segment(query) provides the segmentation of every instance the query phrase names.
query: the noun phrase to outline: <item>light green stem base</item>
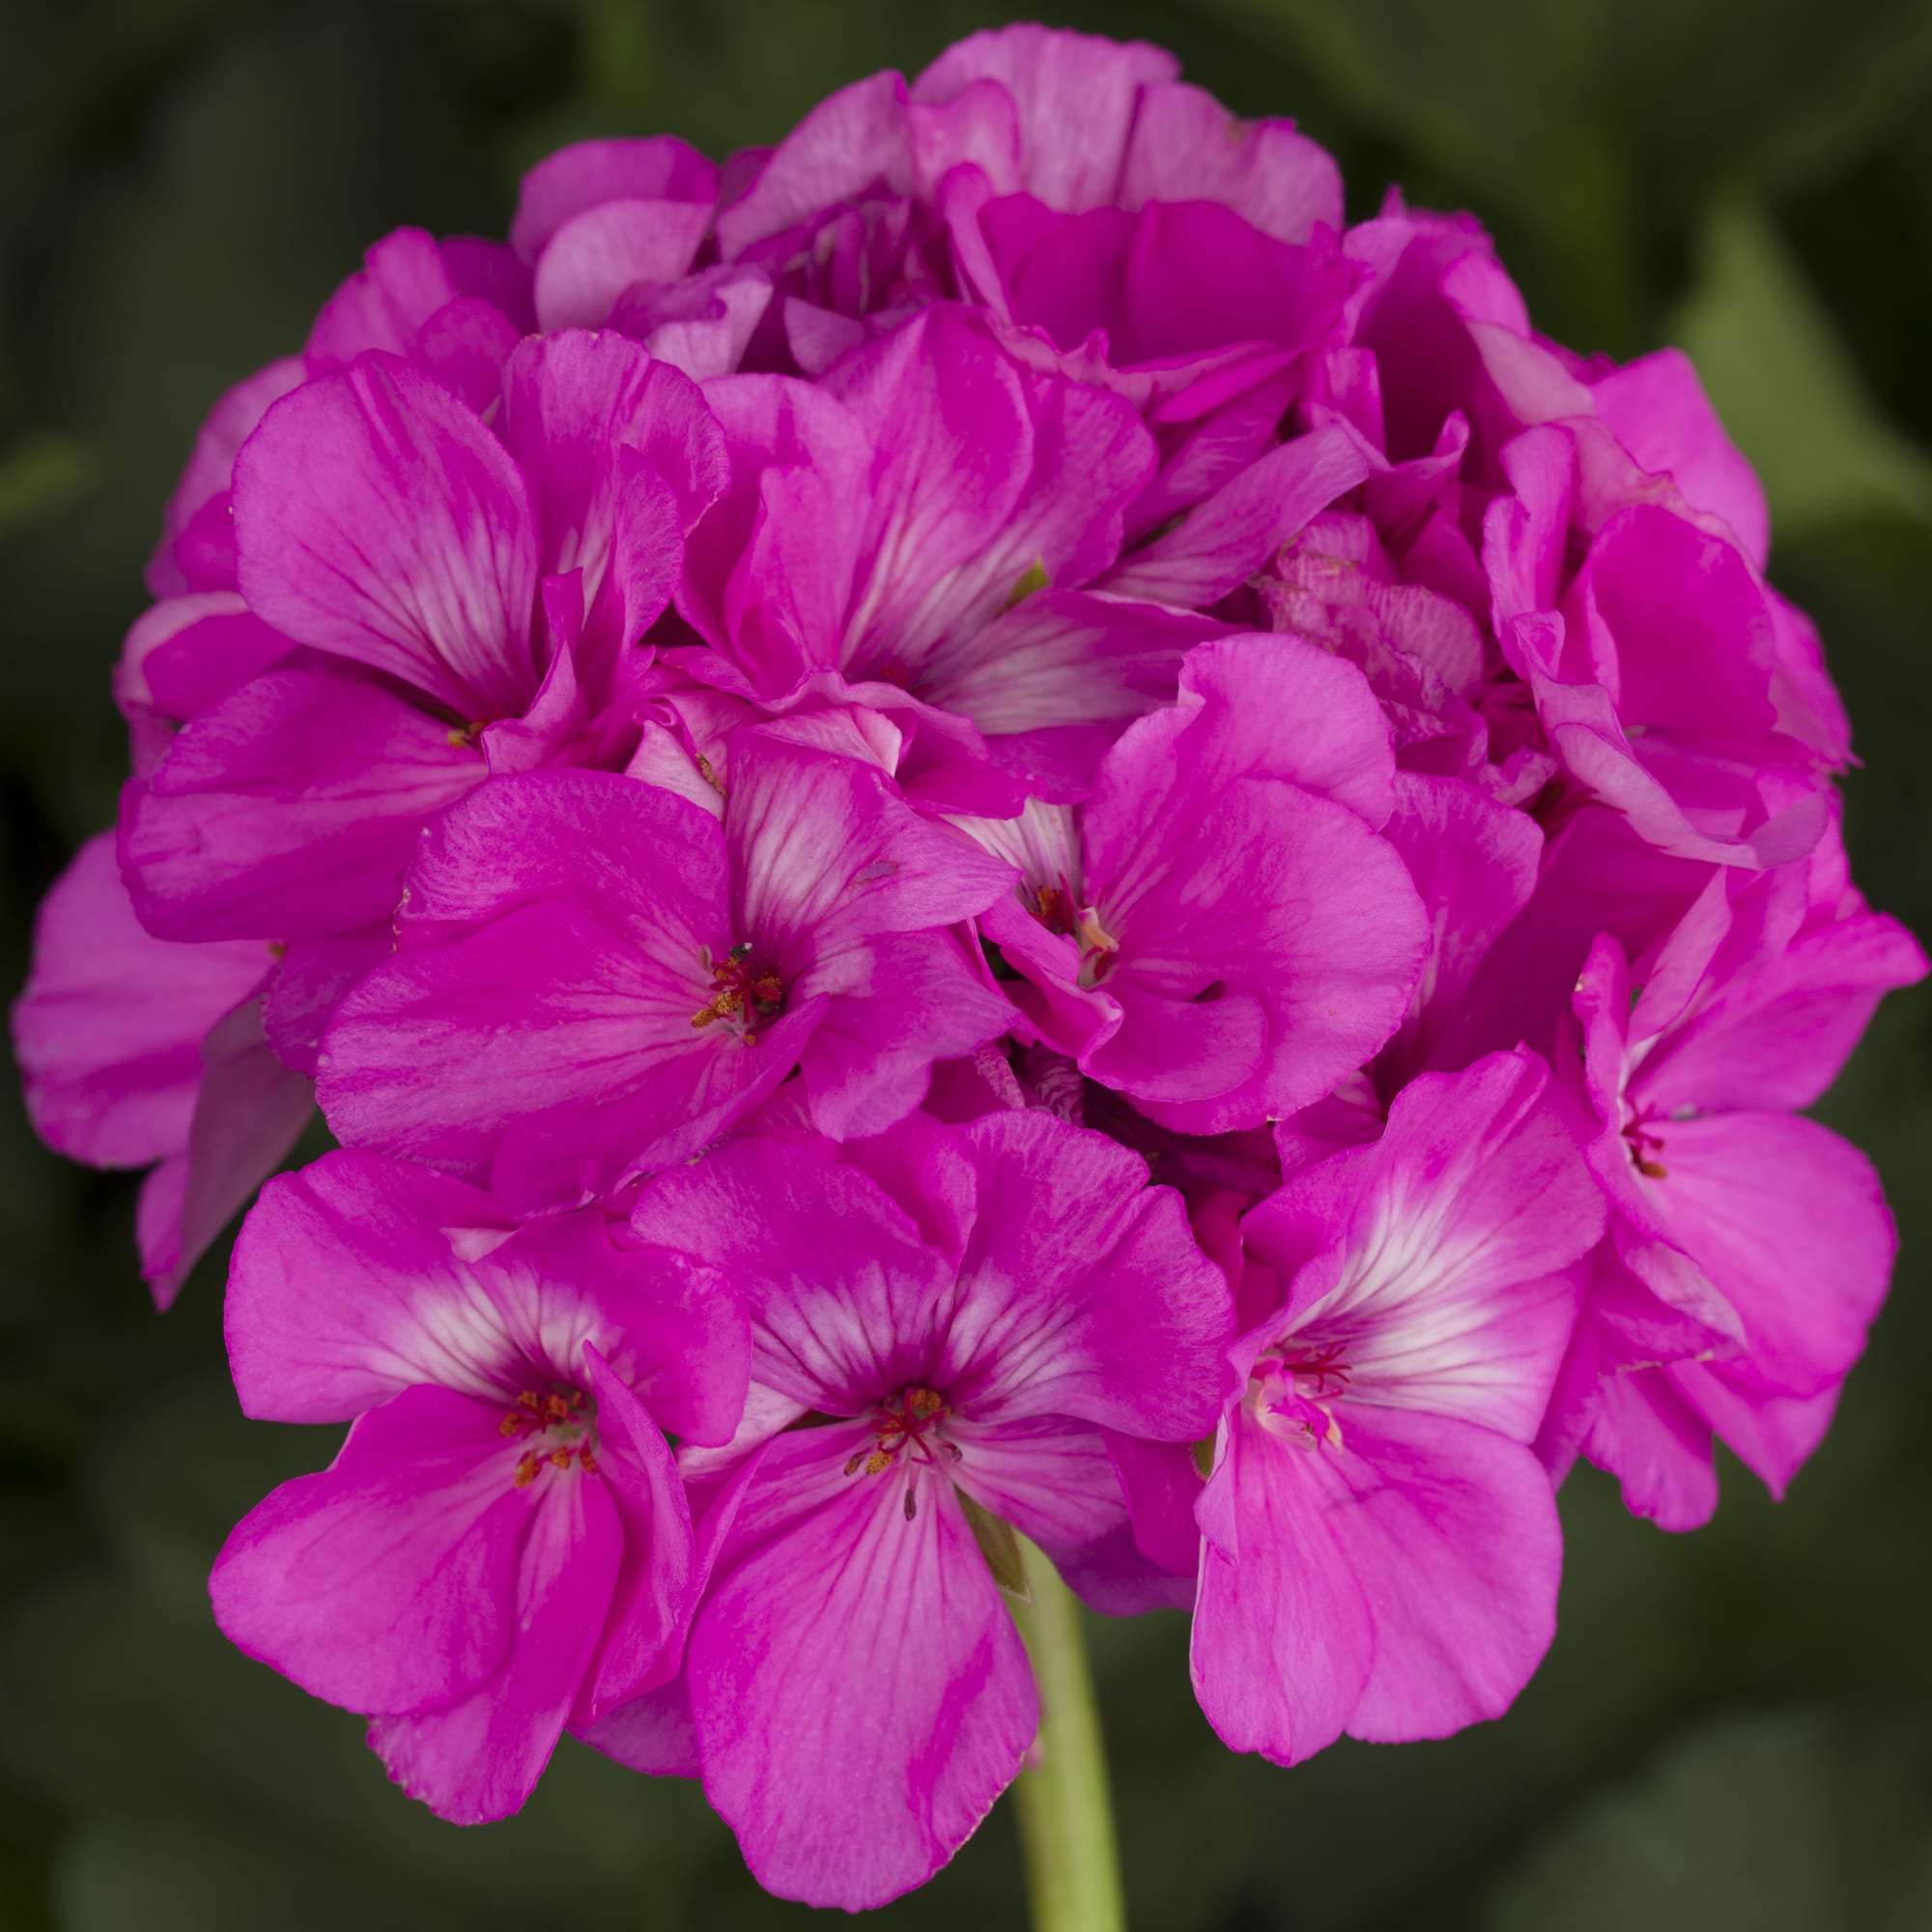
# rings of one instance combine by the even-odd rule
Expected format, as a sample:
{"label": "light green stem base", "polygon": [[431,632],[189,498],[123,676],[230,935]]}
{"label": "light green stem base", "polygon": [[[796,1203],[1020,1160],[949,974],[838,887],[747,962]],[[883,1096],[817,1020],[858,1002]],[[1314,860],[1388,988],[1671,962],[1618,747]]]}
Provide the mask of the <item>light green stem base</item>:
{"label": "light green stem base", "polygon": [[1023,1770],[1014,1788],[1035,1932],[1124,1932],[1125,1921],[1102,1738],[1081,1624],[1082,1607],[1040,1549],[1020,1538],[1032,1603],[1013,1603],[1012,1611],[1030,1656],[1040,1699],[1039,1767]]}

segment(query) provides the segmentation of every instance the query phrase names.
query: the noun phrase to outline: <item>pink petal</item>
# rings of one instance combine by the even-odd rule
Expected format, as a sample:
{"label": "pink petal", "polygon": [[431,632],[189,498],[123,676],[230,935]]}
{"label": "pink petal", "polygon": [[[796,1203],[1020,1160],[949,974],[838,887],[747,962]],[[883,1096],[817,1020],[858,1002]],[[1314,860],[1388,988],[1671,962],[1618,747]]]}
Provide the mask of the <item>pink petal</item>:
{"label": "pink petal", "polygon": [[1196,1508],[1204,1532],[1190,1655],[1194,1690],[1208,1719],[1230,1749],[1258,1751],[1277,1764],[1298,1763],[1340,1737],[1359,1700],[1374,1663],[1375,1627],[1369,1602],[1337,1540],[1330,1517],[1351,1501],[1340,1455],[1305,1449],[1267,1433],[1243,1405],[1224,1427],[1216,1467]]}
{"label": "pink petal", "polygon": [[1529,1448],[1447,1417],[1350,1405],[1344,1424],[1345,1451],[1334,1459],[1350,1495],[1330,1518],[1337,1544],[1374,1608],[1374,1667],[1347,1724],[1351,1735],[1379,1743],[1439,1737],[1505,1711],[1533,1674],[1554,1634],[1562,1536],[1548,1476]]}
{"label": "pink petal", "polygon": [[299,641],[393,674],[469,720],[515,716],[526,707],[540,681],[529,636],[538,574],[534,519],[523,476],[492,433],[436,381],[390,357],[375,355],[339,373],[312,382],[275,407],[237,462],[236,519],[243,593],[259,617]]}
{"label": "pink petal", "polygon": [[905,83],[897,73],[885,72],[848,85],[812,109],[769,157],[749,189],[721,208],[716,223],[720,249],[728,263],[759,241],[778,234],[838,203],[854,198],[876,184],[898,185],[902,192],[911,165],[905,120]]}
{"label": "pink petal", "polygon": [[598,1410],[597,1470],[621,1524],[622,1547],[606,1631],[578,1703],[583,1718],[592,1718],[669,1682],[680,1666],[684,1638],[701,1582],[686,1493],[669,1448],[656,1420],[590,1344],[585,1346],[587,1384]]}
{"label": "pink petal", "polygon": [[1099,586],[1114,595],[1179,606],[1208,607],[1245,581],[1314,517],[1365,479],[1370,469],[1354,440],[1336,428],[1294,439],[1245,469],[1214,495],[1191,510],[1178,527],[1129,552]]}
{"label": "pink petal", "polygon": [[717,1149],[699,1165],[664,1174],[642,1192],[633,1211],[632,1230],[640,1242],[706,1258],[743,1295],[753,1320],[753,1377],[809,1408],[845,1415],[867,1412],[881,1394],[918,1381],[935,1370],[950,1310],[952,1270],[944,1255],[925,1245],[904,1210],[869,1177],[836,1160],[825,1146],[749,1137]]}
{"label": "pink petal", "polygon": [[1039,1111],[995,1115],[968,1124],[959,1134],[979,1175],[979,1208],[959,1268],[960,1297],[946,1341],[939,1383],[980,1422],[1053,1413],[1161,1439],[1185,1440],[1206,1433],[1221,1406],[1234,1313],[1225,1278],[1195,1247],[1178,1194],[1147,1184],[1146,1163],[1103,1135],[1067,1126]]}
{"label": "pink petal", "polygon": [[515,1487],[516,1453],[498,1435],[499,1406],[448,1389],[412,1387],[358,1419],[330,1469],[284,1485],[246,1518],[226,1542],[210,1580],[215,1618],[230,1639],[316,1695],[360,1712],[406,1711],[446,1702],[485,1683],[518,1644],[517,1590],[522,1548],[550,1487]]}
{"label": "pink petal", "polygon": [[711,203],[718,191],[718,170],[704,156],[673,136],[591,140],[570,145],[546,157],[523,177],[509,234],[510,244],[526,262],[534,262],[550,239],[573,216],[610,201],[637,198]]}
{"label": "pink petal", "polygon": [[635,284],[673,281],[688,272],[713,219],[710,203],[657,197],[630,197],[605,201],[570,216],[544,245],[535,265],[534,297],[538,326],[545,333],[567,328],[595,328],[607,323],[622,295]]}
{"label": "pink petal", "polygon": [[1030,24],[980,32],[952,45],[915,79],[910,98],[920,103],[942,103],[955,99],[976,81],[992,79],[1005,89],[1015,104],[1022,144],[1022,186],[1055,209],[1073,213],[1116,200],[1142,91],[1176,80],[1179,67],[1172,54],[1143,43],[1125,43]]}
{"label": "pink petal", "polygon": [[1705,394],[1694,369],[1681,351],[1666,348],[1613,371],[1591,385],[1596,412],[1633,457],[1650,472],[1672,476],[1689,503],[1721,517],[1735,532],[1747,557],[1761,571],[1769,549],[1769,520],[1762,487],[1751,468],[1730,440]]}
{"label": "pink petal", "polygon": [[516,1812],[533,1790],[564,1726],[610,1610],[622,1535],[607,1486],[595,1476],[569,1470],[556,1483],[540,1478],[533,1492],[541,1495],[523,1542],[514,1591],[515,1641],[502,1665],[490,1680],[452,1703],[374,1718],[368,1737],[397,1784],[454,1823],[486,1823]]}
{"label": "pink petal", "polygon": [[201,1042],[211,1026],[252,995],[273,964],[268,948],[252,941],[190,947],[154,939],[136,922],[116,859],[112,833],[90,839],[49,893],[38,915],[33,971],[13,1014],[14,1045],[23,1075],[27,1107],[36,1131],[58,1151],[98,1166],[140,1166],[185,1147],[202,1075]]}
{"label": "pink petal", "polygon": [[1526,1442],[1534,1437],[1575,1320],[1581,1285],[1575,1266],[1597,1242],[1605,1224],[1602,1198],[1561,1116],[1547,1096],[1548,1074],[1538,1058],[1521,1049],[1490,1057],[1459,1075],[1421,1075],[1395,1099],[1382,1140],[1300,1172],[1246,1217],[1242,1228],[1249,1249],[1293,1284],[1286,1317],[1292,1331],[1346,1336],[1353,1391],[1371,1390],[1377,1403],[1462,1418]]}
{"label": "pink petal", "polygon": [[1128,1615],[1158,1607],[1184,1607],[1190,1599],[1187,1585],[1162,1571],[1139,1550],[1118,1478],[1098,1430],[1055,1417],[1036,1417],[984,1428],[963,1419],[950,1426],[950,1436],[963,1458],[952,1473],[955,1485],[978,1504],[1041,1547],[1062,1577],[1093,1606],[1106,1614]]}
{"label": "pink petal", "polygon": [[184,1161],[168,1160],[144,1187],[136,1225],[143,1270],[159,1307],[167,1309],[188,1273],[265,1178],[286,1158],[314,1114],[311,1081],[280,1064],[264,1034],[260,1000],[245,1003],[213,1024],[201,1043],[202,1075]]}
{"label": "pink petal", "polygon": [[351,668],[318,664],[265,672],[187,726],[126,809],[123,857],[144,924],[160,936],[184,940],[292,938],[333,933],[389,919],[423,826],[484,777],[482,758],[446,724]]}
{"label": "pink petal", "polygon": [[1744,1323],[1751,1365],[1784,1395],[1818,1395],[1856,1361],[1888,1285],[1897,1239],[1876,1173],[1864,1155],[1817,1123],[1798,1116],[1738,1113],[1659,1123],[1666,1142],[1657,1157],[1669,1176],[1648,1187],[1678,1238],[1735,1308]]}
{"label": "pink petal", "polygon": [[1306,243],[1318,223],[1339,233],[1343,225],[1342,182],[1334,159],[1286,120],[1239,121],[1202,89],[1172,81],[1144,87],[1140,97],[1121,179],[1120,205],[1133,210],[1150,201],[1208,200],[1226,205],[1265,234],[1287,243]]}
{"label": "pink petal", "polygon": [[929,1482],[910,1521],[898,1482],[844,1478],[841,1466],[863,1431],[833,1427],[789,1434],[774,1444],[744,1504],[691,1637],[687,1672],[708,1799],[735,1832],[753,1872],[769,1891],[819,1905],[866,1910],[925,1882],[965,1840],[1014,1775],[1037,1726],[1037,1705],[1023,1648],[949,1484]]}
{"label": "pink petal", "polygon": [[545,572],[582,570],[587,628],[617,645],[634,642],[664,609],[683,564],[682,538],[724,487],[727,474],[723,436],[693,383],[632,342],[611,333],[588,334],[573,328],[524,342],[506,366],[502,437],[531,482]]}

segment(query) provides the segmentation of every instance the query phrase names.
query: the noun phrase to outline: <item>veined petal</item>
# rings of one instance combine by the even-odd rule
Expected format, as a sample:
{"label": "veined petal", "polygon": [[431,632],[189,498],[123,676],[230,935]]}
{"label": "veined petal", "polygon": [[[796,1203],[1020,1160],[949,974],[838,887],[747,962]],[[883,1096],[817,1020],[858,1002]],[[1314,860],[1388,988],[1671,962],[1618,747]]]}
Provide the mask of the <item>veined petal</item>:
{"label": "veined petal", "polygon": [[734,1831],[753,1873],[769,1891],[821,1905],[866,1910],[923,1883],[953,1855],[1014,1776],[1037,1727],[1037,1702],[1023,1648],[949,1482],[925,1480],[910,1520],[898,1480],[842,1475],[844,1458],[865,1433],[847,1427],[795,1432],[773,1444],[745,1500],[692,1634],[687,1670],[707,1797]]}
{"label": "veined petal", "polygon": [[632,1213],[633,1234],[653,1246],[703,1257],[743,1294],[752,1319],[753,1378],[808,1407],[841,1416],[865,1413],[878,1399],[931,1376],[939,1359],[954,1276],[947,1256],[923,1242],[909,1216],[871,1177],[837,1160],[825,1145],[753,1136],[719,1148],[696,1166],[666,1172],[642,1191]]}
{"label": "veined petal", "polygon": [[1097,1133],[1072,1127],[1041,1112],[991,1115],[958,1131],[979,1174],[980,1209],[959,1266],[959,1290],[936,1383],[978,1421],[1052,1413],[1160,1439],[1186,1440],[1207,1432],[1225,1398],[1225,1350],[1233,1333],[1233,1308],[1226,1279],[1195,1247],[1178,1194],[1150,1185],[1143,1159]]}
{"label": "veined petal", "polygon": [[117,862],[115,835],[105,832],[84,845],[39,910],[32,975],[13,1013],[14,1039],[33,1125],[50,1146],[75,1159],[105,1167],[140,1166],[185,1147],[203,1069],[199,1045],[213,1024],[253,995],[273,966],[269,948],[254,941],[187,946],[153,938],[137,922]]}
{"label": "veined petal", "polygon": [[438,382],[391,356],[371,353],[341,372],[310,382],[273,407],[236,461],[235,510],[242,588],[256,615],[298,641],[389,672],[470,721],[515,717],[530,702],[541,677],[531,637],[539,570],[535,520],[524,477],[495,436]]}
{"label": "veined petal", "polygon": [[1265,1431],[1243,1404],[1226,1421],[1218,1463],[1196,1507],[1204,1532],[1190,1654],[1194,1689],[1208,1721],[1231,1749],[1257,1751],[1277,1764],[1299,1763],[1341,1736],[1366,1686],[1374,1662],[1375,1628],[1370,1604],[1330,1525],[1330,1511],[1347,1505],[1350,1492],[1336,1468],[1340,1458],[1286,1440]]}
{"label": "veined petal", "polygon": [[166,938],[279,940],[333,933],[389,919],[424,825],[484,777],[483,759],[449,725],[375,680],[344,668],[318,664],[265,672],[187,725],[142,787],[130,794],[125,809],[123,853],[144,924]]}
{"label": "veined petal", "polygon": [[500,1668],[485,1683],[452,1703],[373,1718],[368,1738],[398,1784],[455,1823],[484,1823],[517,1811],[533,1789],[560,1736],[609,1615],[622,1541],[616,1509],[598,1475],[573,1470],[534,1487],[539,1497],[521,1548],[514,1592],[515,1640]]}
{"label": "veined petal", "polygon": [[1540,1059],[1521,1050],[1489,1057],[1460,1075],[1422,1075],[1396,1098],[1381,1141],[1307,1168],[1249,1214],[1242,1227],[1250,1249],[1293,1283],[1276,1332],[1338,1342],[1350,1369],[1350,1407],[1356,1398],[1465,1418],[1524,1441],[1534,1436],[1574,1321],[1581,1284],[1573,1267],[1594,1245],[1603,1229],[1604,1204],[1565,1124],[1545,1096],[1548,1076]]}
{"label": "veined petal", "polygon": [[360,1416],[330,1469],[284,1485],[238,1525],[218,1557],[210,1582],[216,1621],[232,1641],[318,1696],[362,1713],[409,1711],[448,1702],[477,1688],[498,1669],[518,1640],[518,1580],[523,1549],[544,1492],[514,1485],[516,1454],[498,1434],[499,1406],[448,1389],[418,1385]]}

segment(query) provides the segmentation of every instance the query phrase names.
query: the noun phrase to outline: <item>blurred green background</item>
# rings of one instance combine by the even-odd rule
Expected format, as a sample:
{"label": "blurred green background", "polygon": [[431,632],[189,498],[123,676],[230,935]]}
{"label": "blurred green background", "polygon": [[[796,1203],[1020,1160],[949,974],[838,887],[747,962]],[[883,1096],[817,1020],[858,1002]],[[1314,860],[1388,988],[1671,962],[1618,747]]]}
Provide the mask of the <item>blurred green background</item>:
{"label": "blurred green background", "polygon": [[[395,224],[501,234],[521,167],[567,138],[671,129],[715,153],[774,138],[834,86],[888,64],[913,71],[950,39],[1010,15],[965,0],[8,0],[0,9],[0,980],[20,984],[33,904],[79,839],[110,820],[126,753],[105,683],[165,497],[206,406],[233,379],[298,344],[314,309],[370,241]],[[1145,1928],[1712,1928],[1932,1927],[1932,1204],[1926,991],[1891,1001],[1823,1114],[1879,1158],[1906,1242],[1893,1297],[1827,1446],[1778,1508],[1728,1463],[1718,1523],[1682,1540],[1625,1517],[1608,1483],[1583,1470],[1564,1492],[1570,1554],[1557,1649],[1509,1719],[1438,1746],[1341,1747],[1292,1774],[1226,1754],[1191,1706],[1178,1616],[1094,1630],[1135,1922]],[[1356,219],[1397,180],[1421,203],[1474,208],[1493,228],[1543,328],[1584,350],[1688,346],[1738,440],[1763,469],[1776,520],[1773,576],[1820,618],[1867,761],[1847,785],[1856,871],[1874,902],[1932,933],[1932,8],[1915,0],[1205,0],[1059,10],[1065,23],[1163,41],[1234,107],[1294,116],[1341,156]],[[135,1277],[129,1180],[69,1168],[32,1142],[10,1079],[0,1096],[0,1926],[79,1932],[469,1932],[469,1928],[785,1926],[807,1915],[761,1898],[692,1788],[633,1778],[568,1744],[524,1817],[481,1832],[445,1827],[389,1787],[358,1726],[226,1649],[208,1619],[202,1578],[227,1526],[276,1481],[327,1460],[331,1435],[242,1423],[220,1365],[218,1253],[161,1321]],[[1017,1922],[1017,1849],[1003,1806],[938,1882],[886,1918],[936,1930]]]}

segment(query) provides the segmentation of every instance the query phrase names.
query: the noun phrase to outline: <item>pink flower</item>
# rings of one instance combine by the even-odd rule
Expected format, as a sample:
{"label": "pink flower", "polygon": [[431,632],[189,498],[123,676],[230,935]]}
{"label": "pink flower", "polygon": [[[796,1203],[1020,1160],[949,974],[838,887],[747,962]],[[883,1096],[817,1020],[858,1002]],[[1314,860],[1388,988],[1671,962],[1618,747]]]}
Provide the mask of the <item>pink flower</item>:
{"label": "pink flower", "polygon": [[49,896],[14,1029],[36,1125],[78,1159],[155,1168],[141,1196],[142,1264],[162,1301],[320,1102],[345,1151],[269,1188],[237,1247],[231,1359],[250,1412],[354,1423],[334,1467],[279,1492],[236,1533],[213,1583],[223,1628],[304,1686],[361,1712],[398,1778],[461,1819],[514,1810],[564,1727],[638,1769],[698,1776],[768,1886],[816,1903],[869,1907],[929,1877],[1013,1776],[1040,1713],[1005,1605],[1024,1531],[1098,1608],[1128,1612],[1195,1596],[1195,1684],[1230,1744],[1293,1762],[1339,1737],[1432,1737],[1504,1709],[1549,1641],[1561,1550],[1550,1488],[1580,1453],[1615,1470],[1632,1509],[1681,1527],[1710,1512],[1714,1435],[1780,1490],[1820,1436],[1887,1283],[1892,1228],[1863,1157],[1803,1117],[1919,950],[1850,887],[1834,792],[1851,736],[1813,628],[1767,583],[1764,495],[1675,351],[1619,367],[1544,339],[1479,225],[1388,201],[1349,229],[1334,162],[1285,121],[1236,122],[1155,49],[1022,24],[840,91],[777,144],[713,162],[670,137],[582,142],[526,177],[506,244],[396,230],[327,302],[304,346],[217,401],[176,492],[113,685],[131,741],[118,841],[94,840]]}
{"label": "pink flower", "polygon": [[1857,1149],[1792,1110],[1813,1103],[1832,1082],[1884,991],[1917,982],[1928,969],[1921,949],[1895,922],[1871,913],[1841,879],[1788,868],[1733,895],[1716,879],[1643,971],[1634,1004],[1631,974],[1614,939],[1599,939],[1576,991],[1589,1096],[1601,1127],[1590,1156],[1616,1215],[1557,1401],[1545,1427],[1545,1449],[1561,1466],[1577,1447],[1621,1477],[1629,1506],[1673,1529],[1701,1524],[1717,1504],[1711,1440],[1718,1435],[1779,1495],[1821,1436],[1887,1288],[1897,1238],[1875,1172]]}
{"label": "pink flower", "polygon": [[1248,1214],[1241,1228],[1249,1258],[1273,1276],[1273,1305],[1242,1314],[1253,1322],[1233,1355],[1246,1381],[1219,1427],[1211,1474],[1195,1509],[1203,1535],[1193,1643],[1194,1684],[1208,1717],[1230,1747],[1293,1764],[1347,1733],[1378,1742],[1439,1736],[1507,1709],[1552,1637],[1561,1538],[1548,1480],[1531,1446],[1575,1319],[1581,1260],[1601,1234],[1604,1208],[1548,1092],[1548,1071],[1532,1054],[1494,1055],[1457,1076],[1423,1075],[1395,1101],[1382,1139],[1305,1170]]}
{"label": "pink flower", "polygon": [[441,821],[411,875],[399,956],[372,973],[344,1003],[324,1042],[319,1085],[325,1110],[340,1137],[482,1176],[519,1201],[568,1206],[701,1151],[799,1068],[813,1120],[838,1136],[882,1132],[920,1103],[932,1060],[968,1051],[1002,1033],[1011,1017],[947,926],[979,911],[1010,883],[1009,868],[914,813],[871,765],[796,749],[752,732],[733,741],[728,792],[715,815],[684,797],[611,774],[553,772],[493,782]]}
{"label": "pink flower", "polygon": [[1019,891],[985,913],[981,926],[1022,980],[1009,983],[1035,1034],[1163,1124],[1199,1134],[1250,1126],[1319,1099],[1386,1040],[1404,1015],[1426,941],[1421,908],[1400,858],[1376,833],[1393,805],[1388,731],[1360,674],[1308,645],[1285,639],[1235,638],[1200,646],[1185,660],[1179,702],[1128,727],[1106,757],[1093,795],[1082,808],[1032,805],[1017,822],[976,821],[974,836],[1020,868]]}
{"label": "pink flower", "polygon": [[227,1316],[231,1362],[243,1409],[266,1420],[355,1423],[329,1469],[284,1485],[235,1529],[210,1582],[216,1619],[230,1639],[317,1695],[371,1717],[370,1742],[401,1785],[457,1823],[503,1817],[526,1799],[567,1720],[583,1721],[674,1675],[696,1579],[689,1514],[662,1429],[712,1442],[730,1435],[746,1385],[745,1315],[725,1283],[698,1262],[625,1244],[594,1210],[519,1228],[487,1195],[416,1167],[341,1151],[266,1188],[238,1243]]}
{"label": "pink flower", "polygon": [[380,353],[307,384],[273,407],[238,460],[234,520],[246,614],[282,639],[280,654],[195,712],[123,805],[123,853],[144,924],[165,938],[288,938],[347,931],[389,917],[420,828],[494,770],[598,759],[593,711],[618,673],[618,658],[664,608],[681,562],[683,537],[723,481],[718,433],[690,384],[620,338],[568,333],[522,344],[509,358],[499,435],[428,375]]}
{"label": "pink flower", "polygon": [[745,1139],[649,1185],[632,1224],[642,1241],[701,1256],[739,1286],[753,1316],[753,1385],[728,1488],[705,1520],[710,1575],[685,1663],[690,1711],[705,1788],[767,1889],[817,1904],[863,1910],[922,1883],[951,1857],[1018,1770],[1038,1719],[1031,1672],[982,1549],[1010,1524],[1042,1546],[1071,1582],[1103,1607],[1141,1607],[1166,1594],[1135,1546],[1101,1431],[1183,1442],[1208,1428],[1219,1404],[1231,1313],[1225,1280],[1193,1247],[1178,1202],[1131,1153],[1038,1113],[1010,1112],[949,1129],[927,1121],[838,1158],[821,1142]]}

